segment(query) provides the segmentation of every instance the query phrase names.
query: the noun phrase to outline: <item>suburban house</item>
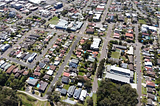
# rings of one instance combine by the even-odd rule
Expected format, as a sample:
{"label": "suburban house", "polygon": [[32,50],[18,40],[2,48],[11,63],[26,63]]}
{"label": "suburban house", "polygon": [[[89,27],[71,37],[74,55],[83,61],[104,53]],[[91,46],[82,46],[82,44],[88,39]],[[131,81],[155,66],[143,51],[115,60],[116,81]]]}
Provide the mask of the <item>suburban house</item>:
{"label": "suburban house", "polygon": [[29,85],[33,86],[37,86],[36,85],[39,80],[40,79],[36,79],[32,77],[29,77],[26,81]]}
{"label": "suburban house", "polygon": [[38,89],[43,92],[45,91],[48,85],[48,83],[43,81],[40,81],[39,85],[40,85]]}
{"label": "suburban house", "polygon": [[146,87],[155,88],[155,83],[150,81],[146,81]]}
{"label": "suburban house", "polygon": [[84,101],[87,95],[87,91],[86,90],[82,90],[79,98],[80,101]]}
{"label": "suburban house", "polygon": [[80,89],[76,89],[73,96],[75,99],[79,99],[82,89],[83,88],[78,88]]}
{"label": "suburban house", "polygon": [[75,91],[76,87],[77,86],[70,86],[68,89],[67,93],[68,97],[72,97]]}

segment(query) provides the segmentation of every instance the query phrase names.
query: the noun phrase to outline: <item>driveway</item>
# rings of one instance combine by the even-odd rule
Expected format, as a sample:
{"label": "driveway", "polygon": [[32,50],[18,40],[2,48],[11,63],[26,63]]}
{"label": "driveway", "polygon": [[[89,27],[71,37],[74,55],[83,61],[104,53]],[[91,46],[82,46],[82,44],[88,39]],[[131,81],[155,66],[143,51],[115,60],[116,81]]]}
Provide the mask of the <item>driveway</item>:
{"label": "driveway", "polygon": [[68,98],[65,100],[62,101],[73,105],[77,103],[76,102],[71,100],[69,99],[71,98]]}

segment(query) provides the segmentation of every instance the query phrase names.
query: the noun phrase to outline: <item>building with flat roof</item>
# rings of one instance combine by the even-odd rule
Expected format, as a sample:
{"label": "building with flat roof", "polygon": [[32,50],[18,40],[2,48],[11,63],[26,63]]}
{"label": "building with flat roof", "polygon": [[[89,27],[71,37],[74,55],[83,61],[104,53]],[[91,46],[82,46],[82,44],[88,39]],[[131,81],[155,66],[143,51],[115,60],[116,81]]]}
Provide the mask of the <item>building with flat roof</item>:
{"label": "building with flat roof", "polygon": [[99,50],[99,47],[101,40],[100,38],[93,38],[93,42],[90,47],[90,49],[97,50]]}
{"label": "building with flat roof", "polygon": [[124,83],[130,83],[130,80],[132,80],[133,76],[130,75],[133,75],[131,71],[129,69],[125,69],[120,67],[113,66],[109,66],[107,67],[106,78],[119,82]]}

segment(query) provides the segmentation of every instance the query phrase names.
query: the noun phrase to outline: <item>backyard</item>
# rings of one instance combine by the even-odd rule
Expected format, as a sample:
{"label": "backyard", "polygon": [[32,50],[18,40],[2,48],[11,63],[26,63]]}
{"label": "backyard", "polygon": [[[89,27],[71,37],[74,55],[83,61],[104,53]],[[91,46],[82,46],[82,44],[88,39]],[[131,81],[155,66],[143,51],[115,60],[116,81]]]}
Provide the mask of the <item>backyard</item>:
{"label": "backyard", "polygon": [[139,19],[138,22],[140,24],[146,24],[145,20],[141,19]]}
{"label": "backyard", "polygon": [[117,52],[112,52],[111,56],[112,58],[116,58],[119,59],[120,53],[116,51]]}

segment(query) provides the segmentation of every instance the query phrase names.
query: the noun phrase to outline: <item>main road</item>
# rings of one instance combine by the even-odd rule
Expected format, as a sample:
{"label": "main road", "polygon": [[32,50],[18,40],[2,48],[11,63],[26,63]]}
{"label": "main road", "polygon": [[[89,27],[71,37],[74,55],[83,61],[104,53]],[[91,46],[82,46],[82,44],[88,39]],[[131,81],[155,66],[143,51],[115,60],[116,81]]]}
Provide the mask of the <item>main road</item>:
{"label": "main road", "polygon": [[140,72],[141,68],[141,61],[140,52],[141,54],[140,50],[142,46],[142,44],[138,42],[138,35],[139,33],[138,28],[138,24],[135,24],[135,31],[136,39],[135,37],[136,45],[136,49],[135,53],[136,59],[135,57],[136,65],[136,72],[138,75],[137,81],[138,79],[137,84],[137,92],[139,96],[138,97],[139,102],[137,106],[141,106],[140,102],[141,92],[142,94],[141,89],[141,85],[142,87],[141,82],[141,70]]}

